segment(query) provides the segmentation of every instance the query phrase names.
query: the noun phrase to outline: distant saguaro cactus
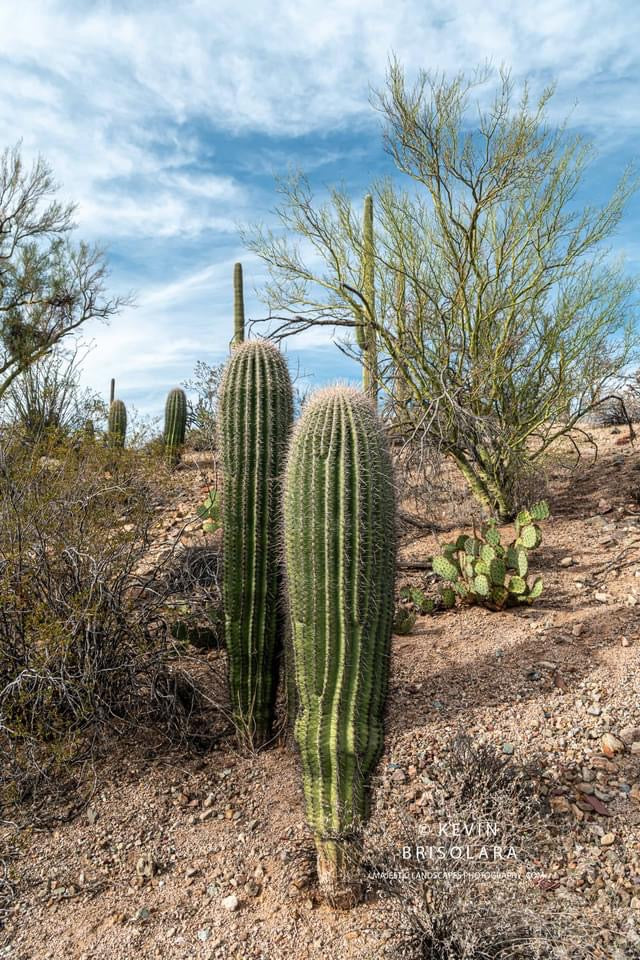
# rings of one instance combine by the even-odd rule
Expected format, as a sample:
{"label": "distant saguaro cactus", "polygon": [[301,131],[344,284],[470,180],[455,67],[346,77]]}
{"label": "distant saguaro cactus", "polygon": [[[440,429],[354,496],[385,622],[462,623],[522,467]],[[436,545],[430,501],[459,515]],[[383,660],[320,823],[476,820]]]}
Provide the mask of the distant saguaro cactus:
{"label": "distant saguaro cactus", "polygon": [[163,438],[165,457],[169,466],[176,466],[180,460],[185,439],[187,414],[187,400],[185,392],[180,388],[174,388],[168,394],[165,406],[165,421]]}
{"label": "distant saguaro cactus", "polygon": [[356,327],[356,338],[363,355],[363,390],[375,402],[377,395],[378,366],[377,357],[377,341],[375,327],[375,254],[373,224],[373,199],[371,195],[366,195],[364,200],[363,221],[363,244],[361,269],[364,303],[360,313],[360,325]]}
{"label": "distant saguaro cactus", "polygon": [[112,404],[115,398],[115,378],[111,378],[110,385],[110,397],[109,401],[110,405]]}
{"label": "distant saguaro cactus", "polygon": [[218,423],[222,472],[222,515],[224,546],[223,588],[230,694],[239,738],[257,747],[270,738],[283,630],[286,622],[281,605],[281,566],[279,547],[281,518],[279,484],[284,464],[293,412],[292,388],[286,362],[276,347],[267,341],[247,341],[235,347],[227,364],[220,390]]}
{"label": "distant saguaro cactus", "polygon": [[379,419],[370,400],[357,390],[338,388],[320,391],[308,403],[292,437],[284,485],[284,541],[298,702],[295,735],[301,754],[307,817],[316,838],[319,883],[332,904],[349,907],[360,894],[353,870],[354,835],[369,813],[370,777],[383,749],[383,707],[387,685],[388,663],[394,605],[394,500],[391,464]]}
{"label": "distant saguaro cactus", "polygon": [[234,282],[234,335],[232,345],[236,345],[244,341],[245,337],[245,320],[242,264],[238,262],[234,264],[233,284]]}
{"label": "distant saguaro cactus", "polygon": [[117,399],[112,402],[109,409],[108,424],[108,439],[109,445],[115,448],[123,448],[125,444],[127,425],[127,413],[125,403],[121,400]]}

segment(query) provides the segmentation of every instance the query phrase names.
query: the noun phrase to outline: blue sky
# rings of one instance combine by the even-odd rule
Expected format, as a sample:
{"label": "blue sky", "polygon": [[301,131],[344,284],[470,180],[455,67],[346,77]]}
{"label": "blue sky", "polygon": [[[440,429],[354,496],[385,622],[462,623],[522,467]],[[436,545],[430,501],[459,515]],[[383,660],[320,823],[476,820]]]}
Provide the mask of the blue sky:
{"label": "blue sky", "polygon": [[[146,413],[160,413],[167,389],[190,376],[197,359],[218,362],[226,355],[231,325],[232,263],[244,262],[248,317],[266,315],[254,291],[264,280],[263,266],[241,248],[238,224],[273,221],[273,175],[296,166],[306,171],[318,192],[341,180],[356,199],[372,177],[393,169],[381,146],[378,118],[369,105],[369,88],[382,86],[389,56],[393,51],[411,76],[420,67],[453,72],[485,61],[511,66],[516,81],[528,76],[534,92],[554,78],[558,85],[550,114],[559,121],[571,110],[570,125],[594,137],[599,155],[586,186],[584,200],[605,198],[628,161],[640,153],[640,5],[616,1],[532,0],[514,6],[506,0],[386,3],[381,0],[340,0],[229,4],[202,0],[138,0],[88,3],[84,0],[4,0],[0,4],[0,149],[22,139],[25,156],[42,153],[53,167],[64,197],[77,201],[77,236],[96,241],[108,249],[112,292],[136,291],[137,308],[126,310],[108,326],[97,325],[84,333],[95,345],[84,364],[85,381],[105,394],[114,375],[120,396]],[[358,374],[322,331],[289,343],[289,353],[316,382]],[[614,240],[615,251],[626,254],[630,271],[640,270],[639,200],[635,197]]]}

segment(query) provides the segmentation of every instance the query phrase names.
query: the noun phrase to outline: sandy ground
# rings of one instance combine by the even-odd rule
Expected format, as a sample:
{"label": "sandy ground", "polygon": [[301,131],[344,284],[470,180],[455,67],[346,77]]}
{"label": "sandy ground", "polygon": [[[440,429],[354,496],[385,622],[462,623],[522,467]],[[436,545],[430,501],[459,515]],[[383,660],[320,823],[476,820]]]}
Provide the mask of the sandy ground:
{"label": "sandy ground", "polygon": [[[599,431],[600,455],[595,465],[584,460],[573,473],[559,460],[550,483],[551,519],[544,524],[544,540],[531,565],[545,578],[544,595],[532,608],[496,613],[467,607],[419,618],[411,636],[394,637],[385,753],[380,765],[372,820],[408,817],[417,824],[431,815],[452,737],[461,730],[520,764],[538,757],[549,801],[547,853],[538,860],[548,880],[535,894],[577,911],[594,925],[594,957],[613,958],[640,957],[634,938],[640,931],[640,505],[634,498],[640,487],[640,456],[609,430]],[[206,756],[145,754],[139,743],[120,742],[96,767],[95,791],[88,808],[56,829],[17,831],[5,826],[0,839],[21,851],[9,864],[15,897],[6,928],[0,935],[0,956],[20,960],[118,960],[132,957],[346,960],[394,956],[397,914],[376,896],[347,913],[336,913],[320,902],[315,889],[296,756],[284,743],[251,757],[239,754],[228,737]],[[406,542],[400,556],[406,561],[432,554],[446,534]],[[402,570],[397,583],[431,584],[422,573]],[[199,475],[194,482],[191,508],[200,498]],[[224,652],[204,655],[223,666]]]}

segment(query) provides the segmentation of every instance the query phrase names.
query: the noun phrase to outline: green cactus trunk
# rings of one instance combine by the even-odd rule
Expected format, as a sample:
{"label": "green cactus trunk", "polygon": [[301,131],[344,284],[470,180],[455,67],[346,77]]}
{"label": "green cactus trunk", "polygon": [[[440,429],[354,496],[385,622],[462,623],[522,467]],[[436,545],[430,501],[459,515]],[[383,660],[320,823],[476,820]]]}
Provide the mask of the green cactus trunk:
{"label": "green cactus trunk", "polygon": [[238,262],[234,266],[233,282],[234,284],[234,335],[232,345],[236,345],[245,341],[245,320],[242,264]]}
{"label": "green cactus trunk", "polygon": [[279,504],[280,483],[293,415],[292,387],[285,360],[274,345],[264,341],[247,341],[236,346],[228,362],[221,387],[218,418],[223,479],[222,514],[224,542],[224,602],[231,702],[239,738],[254,747],[263,745],[271,735],[279,660],[285,623],[281,603],[281,564],[279,550],[281,515]]}
{"label": "green cactus trunk", "polygon": [[368,815],[371,776],[383,749],[383,715],[394,604],[394,501],[391,465],[381,426],[371,402],[361,393],[346,387],[320,391],[308,404],[294,433],[285,478],[284,505],[285,552],[298,702],[295,736],[301,754],[307,817],[316,838],[319,882],[330,902],[337,906],[350,906],[360,895],[352,864],[356,854],[355,834]]}
{"label": "green cactus trunk", "polygon": [[171,467],[176,466],[180,460],[185,439],[187,414],[187,401],[185,392],[180,388],[175,388],[168,393],[165,408],[164,445],[166,463]]}
{"label": "green cactus trunk", "polygon": [[110,397],[109,401],[110,405],[112,404],[115,398],[115,378],[111,378],[110,385]]}
{"label": "green cactus trunk", "polygon": [[123,448],[125,444],[127,425],[127,413],[125,403],[121,400],[114,400],[111,404],[109,409],[108,424],[108,441],[110,447],[117,448]]}
{"label": "green cactus trunk", "polygon": [[362,281],[364,304],[360,314],[360,325],[356,327],[357,341],[363,355],[363,390],[375,402],[377,397],[378,377],[376,334],[374,325],[375,319],[375,254],[373,224],[373,199],[371,195],[367,195],[364,200],[363,226]]}

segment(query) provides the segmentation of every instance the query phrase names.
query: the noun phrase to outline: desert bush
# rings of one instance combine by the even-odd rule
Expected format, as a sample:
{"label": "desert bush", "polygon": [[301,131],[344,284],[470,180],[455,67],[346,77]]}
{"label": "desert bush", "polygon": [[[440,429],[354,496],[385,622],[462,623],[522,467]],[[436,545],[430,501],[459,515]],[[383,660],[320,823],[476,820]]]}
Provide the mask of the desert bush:
{"label": "desert bush", "polygon": [[188,402],[188,407],[186,443],[190,448],[199,451],[210,451],[214,449],[216,440],[216,421],[218,405],[218,397],[224,364],[216,364],[210,365],[203,361],[198,361],[191,378],[182,384],[190,396]]}
{"label": "desert bush", "polygon": [[81,431],[87,420],[104,417],[106,413],[105,405],[94,391],[81,388],[79,364],[82,358],[77,349],[70,351],[59,349],[27,367],[11,384],[4,395],[1,409],[2,419],[20,433],[22,439],[32,443],[45,442],[53,437],[62,441],[76,431]]}
{"label": "desert bush", "polygon": [[148,723],[171,736],[184,731],[184,721],[194,706],[195,695],[170,663],[171,653],[163,611],[167,590],[158,563],[145,562],[158,499],[150,482],[149,462],[143,455],[119,450],[116,464],[112,452],[94,443],[72,448],[55,447],[42,457],[42,446],[35,450],[5,438],[0,460],[0,747],[9,761],[2,770],[3,783],[14,782],[23,791],[44,773],[76,756],[104,730]]}
{"label": "desert bush", "polygon": [[533,759],[521,765],[488,744],[477,743],[465,735],[458,735],[441,750],[441,758],[429,770],[429,778],[435,788],[421,820],[406,816],[378,820],[364,839],[364,855],[370,891],[386,901],[395,935],[387,947],[385,957],[412,960],[587,960],[595,932],[584,918],[581,903],[558,902],[545,896],[545,871],[550,839],[546,817],[548,811],[542,764]]}
{"label": "desert bush", "polygon": [[640,422],[640,369],[621,384],[619,389],[603,400],[601,404],[594,412],[593,421],[598,425],[611,427],[616,426],[626,426],[630,423]]}
{"label": "desert bush", "polygon": [[584,140],[549,122],[550,87],[533,103],[526,88],[516,99],[512,78],[503,70],[489,96],[484,88],[492,73],[490,68],[449,76],[422,70],[411,84],[398,61],[390,64],[385,88],[372,97],[384,123],[384,144],[402,176],[374,182],[362,215],[344,189],[332,188],[326,202],[316,202],[308,179],[297,173],[278,181],[278,229],[256,226],[244,232],[247,245],[267,265],[271,279],[264,290],[271,336],[281,339],[316,326],[345,330],[341,348],[363,364],[365,384],[384,395],[400,434],[420,433],[457,467],[476,499],[502,520],[511,520],[522,503],[519,487],[532,468],[561,437],[579,434],[579,421],[591,411],[635,356],[635,281],[607,256],[606,245],[638,183],[627,171],[605,204],[574,209],[575,195],[587,172],[592,147]]}

